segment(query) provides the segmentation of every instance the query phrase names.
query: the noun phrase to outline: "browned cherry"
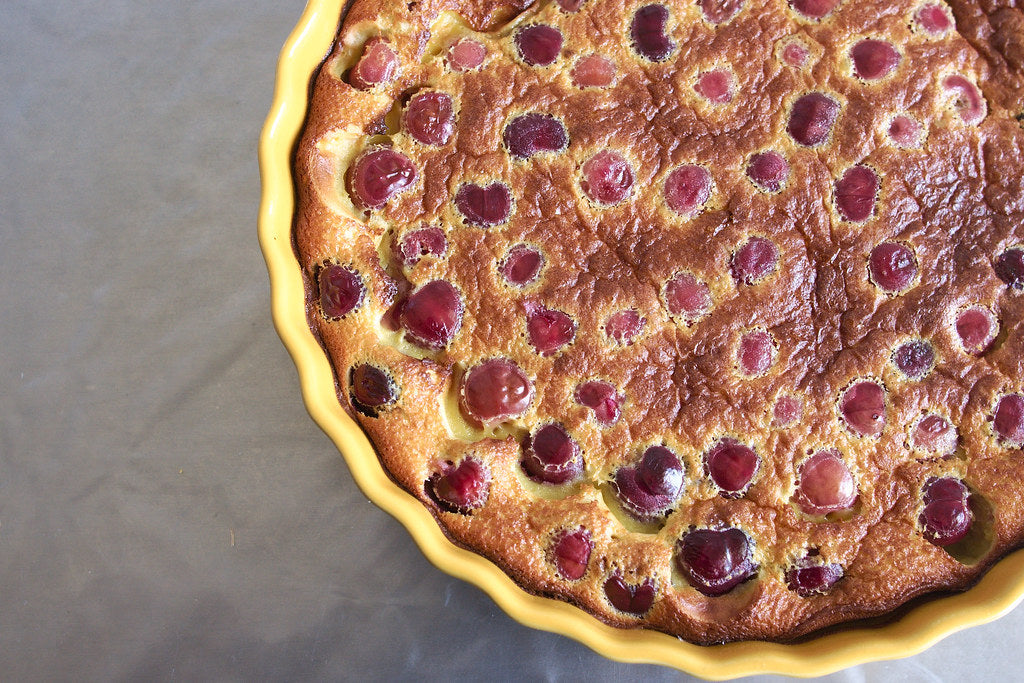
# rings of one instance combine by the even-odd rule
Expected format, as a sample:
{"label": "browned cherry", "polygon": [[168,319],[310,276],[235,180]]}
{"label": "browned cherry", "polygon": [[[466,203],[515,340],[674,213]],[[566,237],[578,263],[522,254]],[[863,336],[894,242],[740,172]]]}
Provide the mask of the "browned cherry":
{"label": "browned cherry", "polygon": [[888,129],[888,135],[896,145],[905,148],[915,148],[920,146],[921,142],[923,129],[921,123],[909,115],[896,115],[891,120]]}
{"label": "browned cherry", "polygon": [[755,329],[744,333],[740,338],[736,356],[737,364],[741,373],[748,377],[757,377],[765,374],[774,362],[777,354],[777,348],[773,337],[768,331],[761,329]]}
{"label": "browned cherry", "polygon": [[596,87],[607,87],[613,83],[615,75],[615,64],[608,58],[598,54],[591,54],[580,58],[572,69],[571,76],[574,85],[581,88]]}
{"label": "browned cherry", "polygon": [[740,10],[743,4],[743,0],[699,0],[699,4],[705,21],[714,24],[720,24],[728,21]]}
{"label": "browned cherry", "polygon": [[945,418],[932,412],[925,415],[916,423],[911,435],[911,444],[916,448],[933,452],[936,456],[944,456],[951,455],[956,449],[958,442],[958,435],[956,427]]}
{"label": "browned cherry", "polygon": [[642,330],[647,321],[636,310],[626,309],[614,313],[609,316],[604,325],[605,334],[615,343],[621,345],[631,345]]}
{"label": "browned cherry", "polygon": [[778,427],[786,427],[792,425],[802,416],[803,406],[801,399],[792,395],[783,395],[777,399],[773,409],[773,426]]}
{"label": "browned cherry", "polygon": [[1003,251],[996,259],[994,263],[994,269],[998,277],[1012,289],[1020,290],[1024,289],[1024,248],[1015,247]]}
{"label": "browned cherry", "polygon": [[943,79],[942,86],[964,123],[970,125],[977,125],[983,120],[987,112],[987,105],[978,87],[972,82],[960,74],[950,74]]}
{"label": "browned cherry", "polygon": [[335,265],[328,265],[319,270],[318,277],[318,282],[320,293],[320,304],[322,312],[325,318],[341,318],[355,310],[360,306],[364,299],[366,290],[361,277],[355,270],[347,266]]}
{"label": "browned cherry", "polygon": [[758,569],[753,557],[753,543],[746,533],[736,528],[719,529],[695,529],[684,534],[676,543],[675,560],[677,568],[692,586],[703,594],[712,597],[723,595],[755,575]]}
{"label": "browned cherry", "polygon": [[821,449],[801,464],[798,474],[797,490],[794,499],[804,513],[815,515],[821,515],[849,509],[854,505],[858,496],[858,488],[857,483],[849,467],[836,449]]}
{"label": "browned cherry", "polygon": [[931,344],[926,341],[918,339],[905,342],[896,348],[893,353],[892,358],[894,365],[909,379],[919,380],[926,376],[933,366],[935,359],[935,353]]}
{"label": "browned cherry", "polygon": [[376,417],[382,409],[395,403],[398,397],[398,388],[388,373],[376,366],[368,363],[361,363],[351,367],[349,375],[349,381],[353,406],[361,413],[370,417]]}

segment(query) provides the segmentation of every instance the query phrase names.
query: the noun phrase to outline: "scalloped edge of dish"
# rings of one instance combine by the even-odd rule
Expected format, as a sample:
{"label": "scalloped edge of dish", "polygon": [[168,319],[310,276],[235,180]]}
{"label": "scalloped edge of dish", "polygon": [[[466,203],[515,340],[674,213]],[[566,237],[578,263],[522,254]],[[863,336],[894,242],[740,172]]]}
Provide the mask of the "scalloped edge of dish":
{"label": "scalloped edge of dish", "polygon": [[614,629],[571,604],[526,593],[491,561],[453,544],[441,531],[431,514],[420,502],[393,483],[384,472],[368,438],[341,407],[336,396],[333,373],[325,354],[306,323],[304,286],[291,238],[295,199],[292,172],[292,151],[305,121],[310,80],[333,43],[346,0],[310,0],[279,56],[272,106],[259,140],[259,161],[262,190],[258,222],[259,239],[270,276],[274,326],[297,366],[304,402],[313,419],[336,444],[361,490],[376,504],[404,525],[428,560],[442,571],[482,588],[511,618],[529,627],[558,633],[579,641],[605,657],[624,662],[658,664],[673,667],[703,678],[720,680],[758,674],[778,673],[801,677],[820,676],[862,663],[906,657],[922,651],[954,632],[996,619],[1011,610],[1024,596],[1024,550],[1001,559],[971,590],[918,604],[892,623],[876,627],[853,627],[793,644],[748,641],[712,646],[695,645],[656,631]]}

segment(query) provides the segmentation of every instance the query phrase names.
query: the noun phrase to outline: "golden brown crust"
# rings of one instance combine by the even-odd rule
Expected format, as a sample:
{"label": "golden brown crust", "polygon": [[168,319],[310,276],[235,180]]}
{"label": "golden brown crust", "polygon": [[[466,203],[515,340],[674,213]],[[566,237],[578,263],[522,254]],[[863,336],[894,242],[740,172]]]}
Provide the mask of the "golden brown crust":
{"label": "golden brown crust", "polygon": [[[954,30],[936,38],[914,27],[917,0],[896,0],[885,5],[847,0],[821,22],[801,18],[779,0],[746,0],[734,18],[718,26],[703,21],[698,4],[666,1],[676,50],[664,64],[645,61],[630,47],[629,22],[639,2],[586,0],[577,13],[562,12],[557,4],[444,0],[388,3],[356,0],[313,87],[309,119],[297,151],[296,250],[308,277],[309,317],[337,372],[341,404],[361,421],[392,478],[431,509],[450,538],[492,559],[528,590],[574,602],[610,624],[658,629],[700,643],[745,639],[788,639],[843,621],[883,614],[928,591],[965,588],[996,559],[1024,541],[1024,505],[1019,504],[1024,453],[996,440],[990,421],[998,397],[1024,389],[1024,297],[997,278],[991,262],[1003,250],[1024,243],[1024,132],[1014,118],[1024,107],[1024,13],[992,0],[953,0]],[[706,597],[690,587],[673,566],[674,545],[687,528],[741,527],[754,541],[758,575],[722,597]],[[634,463],[645,446],[661,443],[680,454],[686,469],[685,492],[657,533],[640,532],[615,505],[607,483],[618,467]],[[494,355],[513,357],[531,378],[537,391],[526,414],[489,433],[472,429],[457,408],[458,383],[468,367]],[[418,348],[380,322],[404,291],[437,278],[455,284],[465,305],[460,331],[441,352]],[[858,479],[859,499],[853,513],[832,521],[805,515],[791,502],[801,461],[818,448],[838,448]],[[918,523],[924,482],[942,474],[965,479],[974,494],[975,546],[952,554],[926,541]],[[416,165],[417,182],[378,210],[363,212],[352,202],[345,175],[362,150],[380,141],[392,145]],[[551,419],[562,423],[584,453],[587,471],[576,485],[554,489],[528,480],[519,465],[523,435]],[[492,477],[487,503],[469,515],[444,511],[423,487],[445,461],[457,463],[469,453],[487,465]],[[394,122],[404,95],[425,90],[449,93],[455,105],[455,134],[441,147],[418,146]],[[721,436],[736,437],[759,452],[763,462],[749,491],[738,499],[722,498],[703,472],[702,455]],[[604,147],[628,158],[637,177],[628,201],[606,209],[589,202],[578,184],[579,164]],[[566,124],[568,150],[514,161],[500,141],[508,119],[524,111],[551,114]],[[462,182],[506,182],[516,201],[508,223],[488,230],[464,224],[451,199]],[[886,387],[885,428],[879,438],[854,436],[839,419],[836,402],[850,382],[867,378]],[[813,90],[826,93],[842,105],[829,141],[818,148],[801,147],[785,130],[794,99]],[[913,287],[889,296],[871,283],[865,261],[874,246],[889,239],[911,245],[921,270]],[[348,265],[360,274],[368,292],[361,306],[340,320],[325,318],[318,303],[317,277],[324,264]],[[872,167],[882,180],[875,211],[865,223],[843,220],[833,196],[836,179],[856,163]],[[664,204],[665,177],[687,162],[708,168],[715,184],[706,208],[692,219],[679,216]],[[371,417],[352,409],[348,369],[361,362],[384,368],[400,389],[399,401]],[[573,343],[549,357],[538,355],[526,340],[526,312],[535,303],[570,314],[577,327]],[[709,283],[713,309],[693,326],[673,318],[665,307],[664,282],[684,270]],[[734,249],[753,234],[771,239],[781,254],[779,269],[757,286],[738,286],[729,272]],[[908,446],[908,431],[923,412],[938,412],[958,428],[961,445],[950,459],[923,459]],[[885,37],[903,54],[894,74],[870,84],[854,76],[846,54],[857,37]],[[396,79],[366,91],[345,82],[370,37],[384,36],[400,57]],[[788,588],[783,573],[811,547],[846,574],[827,594],[803,597]],[[950,316],[971,303],[989,307],[999,318],[1001,334],[981,357],[963,352]],[[514,28],[544,22],[562,30],[565,45],[553,67],[532,68],[515,57]],[[548,548],[554,533],[583,526],[595,547],[583,579],[568,582],[555,572]],[[423,223],[443,227],[447,254],[404,269],[389,254],[391,241]],[[606,428],[572,398],[578,383],[591,379],[609,380],[625,397],[621,420]],[[779,351],[765,375],[749,379],[736,372],[734,354],[742,330],[769,329]],[[522,290],[503,283],[497,264],[519,242],[542,248],[546,262],[540,281]],[[654,580],[657,599],[643,618],[620,612],[605,597],[603,582],[616,570],[630,583]],[[743,174],[752,153],[779,149],[792,165],[789,180],[777,194],[760,191]],[[903,378],[889,359],[895,346],[910,338],[928,339],[937,353],[935,369],[920,382]],[[953,72],[982,87],[985,117],[974,125],[952,107],[941,80]],[[578,89],[569,76],[575,59],[594,51],[612,59],[617,72],[612,87]],[[723,65],[735,75],[738,95],[727,105],[710,105],[692,89],[696,74]],[[473,36],[489,50],[482,69],[458,74],[445,67],[444,50],[460,36]],[[612,344],[602,330],[610,313],[632,307],[646,320],[641,336],[628,347]],[[901,112],[916,118],[926,132],[921,148],[903,149],[886,136],[890,118]],[[787,429],[772,424],[774,400],[787,393],[802,397],[803,415]],[[799,69],[780,62],[781,50],[794,39],[809,49],[809,63]]]}

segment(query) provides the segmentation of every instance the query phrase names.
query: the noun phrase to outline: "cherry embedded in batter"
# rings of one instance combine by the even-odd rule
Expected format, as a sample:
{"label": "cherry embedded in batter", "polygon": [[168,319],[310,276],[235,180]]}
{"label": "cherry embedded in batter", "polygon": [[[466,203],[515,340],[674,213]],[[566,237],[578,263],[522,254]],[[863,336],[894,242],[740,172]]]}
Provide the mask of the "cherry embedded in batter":
{"label": "cherry embedded in batter", "polygon": [[463,184],[456,193],[454,202],[456,207],[464,218],[467,224],[478,227],[490,227],[498,225],[507,221],[511,212],[512,202],[511,192],[506,184],[495,181],[485,186],[472,183]]}
{"label": "cherry embedded in batter", "polygon": [[524,440],[522,445],[523,455],[521,463],[524,470],[533,480],[550,484],[563,484],[578,478],[583,471],[584,463],[578,444],[568,433],[563,426],[557,423],[548,423],[536,430]]}
{"label": "cherry embedded in batter", "polygon": [[994,412],[993,427],[995,433],[1001,442],[1012,447],[1024,447],[1024,395],[1018,394],[1009,394],[1001,397],[996,405]]}
{"label": "cherry embedded in batter", "polygon": [[819,564],[808,558],[787,569],[785,576],[788,588],[801,597],[806,597],[827,592],[843,577],[844,571],[841,565],[834,563],[825,563]]}
{"label": "cherry embedded in batter", "polygon": [[557,0],[557,3],[561,10],[567,13],[574,13],[580,10],[584,0]]}
{"label": "cherry embedded in batter", "polygon": [[355,310],[360,306],[365,296],[365,287],[360,276],[355,270],[345,266],[335,265],[326,265],[318,272],[318,280],[321,312],[325,318],[341,318]]}
{"label": "cherry embedded in batter", "polygon": [[517,244],[510,249],[499,266],[499,271],[509,284],[519,287],[524,287],[532,283],[538,278],[540,271],[544,264],[544,257],[537,248],[524,244]]}
{"label": "cherry embedded in batter", "polygon": [[361,90],[367,90],[377,85],[391,82],[397,73],[399,61],[396,53],[387,40],[381,37],[375,37],[367,41],[362,55],[357,63],[349,73],[349,83],[355,88]]}
{"label": "cherry embedded in batter", "polygon": [[447,59],[448,66],[454,71],[461,72],[473,70],[481,66],[487,54],[487,48],[480,42],[470,38],[462,38],[450,46]]}
{"label": "cherry embedded in batter", "polygon": [[574,340],[576,332],[576,324],[569,315],[561,311],[537,307],[528,307],[526,324],[529,341],[536,352],[543,356],[549,356]]}
{"label": "cherry embedded in batter", "polygon": [[777,354],[777,348],[774,339],[770,333],[762,329],[756,329],[744,333],[740,338],[736,356],[737,364],[741,374],[747,377],[757,377],[765,374],[774,362]]}
{"label": "cherry embedded in batter", "polygon": [[749,487],[760,465],[760,458],[753,449],[732,438],[725,437],[718,440],[705,455],[704,460],[705,470],[711,480],[720,490],[720,496],[727,498],[737,498],[744,494]]}
{"label": "cherry embedded in batter", "polygon": [[957,429],[945,417],[932,413],[924,416],[918,421],[911,435],[911,445],[915,448],[929,451],[938,456],[948,456],[955,452],[958,442]]}
{"label": "cherry embedded in batter", "polygon": [[378,209],[384,206],[388,200],[413,185],[417,177],[417,171],[411,160],[404,155],[389,148],[374,145],[362,153],[351,167],[349,175],[349,189],[355,203],[363,209]]}
{"label": "cherry embedded in batter", "polygon": [[637,519],[643,522],[650,522],[662,517],[675,502],[682,489],[684,473],[683,467],[677,456],[664,446],[651,446],[646,451],[637,465],[620,467],[615,473],[611,486],[624,510]]}
{"label": "cherry embedded in batter", "polygon": [[712,302],[708,285],[691,274],[686,272],[682,272],[674,275],[665,285],[663,294],[665,299],[667,309],[671,316],[682,317],[689,325],[698,320],[710,310]]}
{"label": "cherry embedded in batter", "polygon": [[843,220],[854,222],[864,222],[873,215],[880,186],[880,179],[873,169],[864,165],[856,165],[847,169],[841,177],[835,182],[835,198],[837,209]]}
{"label": "cherry embedded in batter", "polygon": [[712,181],[710,173],[703,167],[696,165],[684,165],[673,170],[665,180],[664,191],[666,202],[670,209],[683,216],[690,217],[699,212],[707,202],[710,197],[712,189]]}
{"label": "cherry embedded in batter", "polygon": [[633,170],[627,159],[618,152],[606,149],[599,152],[585,162],[581,167],[580,187],[591,201],[602,206],[614,206],[629,196],[634,182]]}
{"label": "cherry embedded in batter", "polygon": [[615,65],[609,58],[596,54],[590,54],[579,59],[571,71],[571,78],[574,85],[581,88],[596,87],[607,87],[613,83],[615,75]]}
{"label": "cherry embedded in batter", "polygon": [[790,6],[798,13],[806,18],[814,20],[821,20],[833,12],[841,0],[790,0]]}
{"label": "cherry embedded in batter", "polygon": [[893,362],[897,369],[909,379],[919,380],[926,376],[933,366],[935,359],[935,353],[932,345],[923,340],[912,340],[902,344],[894,350],[892,357]]}
{"label": "cherry embedded in batter", "polygon": [[640,616],[646,613],[653,605],[655,590],[653,582],[649,579],[638,585],[627,584],[620,574],[616,573],[608,578],[604,585],[605,594],[611,604],[617,609],[623,612]]}
{"label": "cherry embedded in batter", "polygon": [[852,472],[835,449],[822,449],[803,462],[799,469],[797,487],[794,499],[804,513],[814,515],[822,515],[849,509],[855,504],[858,494],[858,488]]}
{"label": "cherry embedded in batter", "polygon": [[550,549],[551,558],[559,575],[564,579],[572,581],[581,579],[586,573],[594,545],[589,531],[582,527],[571,530],[563,530],[554,537]]}
{"label": "cherry embedded in batter", "polygon": [[752,236],[735,251],[731,259],[731,272],[734,280],[739,284],[750,285],[758,283],[777,269],[779,258],[779,252],[777,246],[769,239],[757,236]]}
{"label": "cherry embedded in batter", "polygon": [[714,104],[726,104],[732,101],[735,89],[735,78],[730,70],[723,68],[716,68],[698,75],[694,90],[705,99]]}
{"label": "cherry embedded in batter", "polygon": [[952,21],[943,5],[939,3],[927,3],[919,8],[915,15],[916,22],[924,31],[932,36],[940,36],[946,33],[952,26]]}
{"label": "cherry embedded in batter", "polygon": [[882,433],[885,425],[885,391],[880,385],[872,381],[862,380],[851,385],[843,394],[840,400],[839,410],[845,424],[851,432],[859,436],[877,436]]}
{"label": "cherry embedded in batter", "polygon": [[787,125],[787,131],[796,142],[804,146],[813,147],[819,146],[828,140],[839,113],[840,105],[835,99],[820,92],[810,92],[797,99],[792,105]]}
{"label": "cherry embedded in batter", "polygon": [[904,244],[893,242],[885,242],[875,247],[870,254],[868,261],[869,274],[873,283],[887,293],[899,293],[909,288],[916,278],[918,269],[914,252]]}
{"label": "cherry embedded in batter", "polygon": [[547,152],[560,152],[568,146],[568,136],[564,126],[560,121],[552,116],[538,113],[528,113],[512,119],[506,126],[503,133],[503,142],[511,154],[518,159],[527,159],[536,154]]}
{"label": "cherry embedded in batter", "polygon": [[621,406],[623,398],[611,383],[601,380],[590,380],[579,385],[575,391],[574,398],[576,402],[593,410],[595,420],[603,426],[610,426],[616,423],[621,415]]}
{"label": "cherry embedded in batter", "polygon": [[1017,247],[1013,247],[1002,252],[996,259],[994,263],[994,269],[997,276],[1012,289],[1020,290],[1024,290],[1024,248]]}
{"label": "cherry embedded in batter", "polygon": [[485,504],[489,493],[491,478],[490,470],[475,457],[466,457],[456,466],[450,462],[441,463],[440,471],[435,473],[427,482],[427,492],[445,511],[462,514],[470,514]]}
{"label": "cherry embedded in batter", "polygon": [[972,82],[960,74],[950,74],[943,79],[942,85],[947,96],[965,124],[972,125],[977,125],[983,120],[987,112],[987,105],[978,87]]}
{"label": "cherry embedded in batter", "polygon": [[392,241],[392,252],[395,258],[404,266],[413,266],[423,257],[428,255],[440,258],[447,252],[448,243],[445,234],[438,226],[425,226],[406,233],[398,240]]}
{"label": "cherry embedded in batter", "polygon": [[506,358],[491,358],[470,369],[464,376],[461,385],[461,406],[465,415],[470,419],[486,427],[490,427],[510,419],[519,417],[525,413],[533,399],[534,391],[533,383],[515,362]]}
{"label": "cherry embedded in batter", "polygon": [[995,316],[987,307],[976,305],[963,309],[957,316],[955,323],[956,331],[964,350],[968,353],[974,355],[982,355],[987,351],[998,335],[999,325]]}
{"label": "cherry embedded in batter", "polygon": [[610,315],[604,325],[605,334],[616,344],[624,346],[631,345],[642,330],[647,320],[633,309],[625,309]]}
{"label": "cherry embedded in batter", "polygon": [[887,131],[890,138],[897,146],[904,148],[916,148],[920,146],[923,132],[923,127],[917,120],[907,115],[897,115],[892,118]]}
{"label": "cherry embedded in batter", "polygon": [[546,66],[551,64],[557,59],[563,43],[563,36],[557,28],[542,24],[537,24],[522,27],[515,33],[514,42],[520,57],[526,64],[533,66]]}
{"label": "cherry embedded in batter", "polygon": [[876,39],[862,39],[850,48],[850,57],[852,61],[855,75],[864,80],[877,80],[883,78],[893,72],[899,64],[901,56],[894,46],[887,41]]}
{"label": "cherry embedded in batter", "polygon": [[726,594],[734,588],[754,576],[758,568],[753,557],[753,544],[746,533],[736,528],[721,529],[698,529],[687,532],[676,542],[675,565],[691,586],[706,596],[715,597]]}
{"label": "cherry embedded in batter", "polygon": [[787,427],[798,421],[802,415],[803,409],[803,402],[799,397],[791,395],[783,395],[777,399],[773,409],[773,426],[778,427]]}
{"label": "cherry embedded in batter", "polygon": [[380,410],[395,403],[398,397],[398,388],[390,376],[378,367],[367,363],[359,363],[350,369],[349,382],[353,406],[361,413],[370,417],[376,417]]}
{"label": "cherry embedded in batter", "polygon": [[726,22],[733,18],[739,11],[742,8],[743,0],[699,0],[699,4],[705,21],[714,24],[721,24]]}
{"label": "cherry embedded in batter", "polygon": [[782,154],[773,150],[769,150],[752,155],[746,168],[746,175],[754,185],[767,192],[777,192],[782,189],[790,174],[790,165]]}
{"label": "cherry embedded in batter", "polygon": [[653,62],[660,62],[666,60],[676,48],[675,42],[668,36],[667,29],[669,10],[664,4],[649,4],[641,7],[636,11],[632,19],[630,32],[632,47],[641,56]]}
{"label": "cherry embedded in batter", "polygon": [[919,517],[919,522],[923,529],[925,538],[935,545],[941,547],[949,546],[964,538],[970,530],[974,517],[969,505],[970,492],[967,487],[961,480],[950,477],[945,477],[933,480],[926,484],[923,496],[924,505]]}
{"label": "cherry embedded in batter", "polygon": [[808,48],[800,42],[793,40],[788,43],[782,48],[781,55],[783,62],[791,67],[802,68],[807,62],[810,56],[810,52]]}
{"label": "cherry embedded in batter", "polygon": [[434,350],[442,348],[448,344],[461,327],[464,308],[464,304],[458,290],[445,280],[434,280],[425,284],[411,294],[406,301],[401,316],[401,322],[406,332],[407,339],[419,346]]}
{"label": "cherry embedded in batter", "polygon": [[404,130],[415,140],[423,145],[440,146],[447,144],[454,130],[454,116],[451,96],[446,93],[432,91],[415,95],[408,102],[403,117]]}

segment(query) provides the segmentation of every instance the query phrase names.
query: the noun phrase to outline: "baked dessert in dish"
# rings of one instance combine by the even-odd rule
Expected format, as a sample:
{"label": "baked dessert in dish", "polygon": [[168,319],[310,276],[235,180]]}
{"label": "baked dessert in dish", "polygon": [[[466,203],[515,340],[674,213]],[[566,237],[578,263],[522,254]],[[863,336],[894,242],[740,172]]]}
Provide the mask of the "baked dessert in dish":
{"label": "baked dessert in dish", "polygon": [[903,0],[882,5],[851,0],[640,2],[565,0],[543,4],[444,0],[392,3],[355,0],[313,85],[308,121],[296,152],[295,248],[307,280],[308,319],[335,368],[340,402],[366,429],[389,476],[429,507],[450,539],[491,559],[528,591],[572,602],[609,624],[660,630],[697,643],[798,637],[823,627],[891,612],[919,594],[965,588],[1024,538],[1024,381],[1022,377],[1024,292],[1024,132],[1018,120],[1024,100],[1024,13],[1011,6]]}

